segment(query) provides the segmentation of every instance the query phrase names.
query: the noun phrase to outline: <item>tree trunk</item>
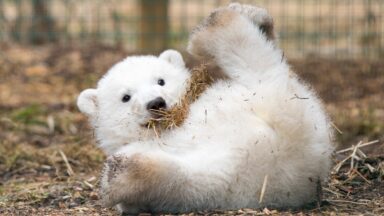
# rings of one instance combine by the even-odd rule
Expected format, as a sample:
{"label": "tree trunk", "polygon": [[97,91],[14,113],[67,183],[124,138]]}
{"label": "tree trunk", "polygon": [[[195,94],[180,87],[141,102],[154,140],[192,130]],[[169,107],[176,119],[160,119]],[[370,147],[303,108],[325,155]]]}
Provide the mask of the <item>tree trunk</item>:
{"label": "tree trunk", "polygon": [[12,39],[18,42],[26,42],[26,36],[24,33],[28,31],[27,21],[28,21],[24,16],[25,16],[23,12],[25,11],[25,5],[23,1],[21,0],[15,0],[17,15],[17,17],[14,23],[11,28],[11,35]]}
{"label": "tree trunk", "polygon": [[145,52],[158,52],[163,50],[167,48],[169,24],[168,21],[168,6],[169,0],[141,0],[140,3],[141,18],[140,21],[139,47],[140,51]]}
{"label": "tree trunk", "polygon": [[30,37],[30,41],[34,44],[42,44],[48,42],[52,42],[57,41],[57,37],[56,33],[55,23],[52,17],[50,16],[49,11],[47,6],[48,6],[49,1],[45,0],[32,0],[32,8],[33,12],[32,17],[32,24],[29,31]]}
{"label": "tree trunk", "polygon": [[3,0],[0,0],[0,41],[4,40],[5,38],[6,40],[6,33],[7,31],[5,23],[6,23],[6,19],[4,15],[3,4]]}

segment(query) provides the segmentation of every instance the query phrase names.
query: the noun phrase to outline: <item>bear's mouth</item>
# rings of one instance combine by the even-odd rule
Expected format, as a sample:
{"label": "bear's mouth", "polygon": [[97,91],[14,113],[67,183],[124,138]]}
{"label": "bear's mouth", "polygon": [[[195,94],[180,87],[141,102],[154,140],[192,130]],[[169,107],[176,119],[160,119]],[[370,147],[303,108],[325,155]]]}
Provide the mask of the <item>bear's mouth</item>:
{"label": "bear's mouth", "polygon": [[141,124],[141,127],[148,129],[150,128],[150,123],[149,122]]}
{"label": "bear's mouth", "polygon": [[154,125],[153,124],[154,122],[158,122],[160,120],[164,117],[164,113],[166,110],[164,109],[160,109],[162,110],[156,110],[150,111],[150,115],[149,119],[144,123],[140,125],[145,128],[149,128]]}

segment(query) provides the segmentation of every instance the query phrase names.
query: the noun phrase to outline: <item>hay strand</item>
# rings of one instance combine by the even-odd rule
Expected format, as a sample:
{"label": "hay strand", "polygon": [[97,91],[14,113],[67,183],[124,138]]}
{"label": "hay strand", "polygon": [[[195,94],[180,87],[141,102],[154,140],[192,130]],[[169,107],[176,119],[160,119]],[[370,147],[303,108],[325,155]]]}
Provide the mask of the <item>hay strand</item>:
{"label": "hay strand", "polygon": [[185,94],[177,105],[168,110],[151,110],[160,118],[152,118],[148,123],[148,128],[154,129],[157,134],[162,131],[174,128],[179,126],[183,123],[187,116],[189,111],[189,107],[195,100],[199,98],[204,91],[215,81],[210,75],[206,64],[202,64],[199,66],[194,68],[191,73],[191,77],[188,82],[188,86],[187,90]]}
{"label": "hay strand", "polygon": [[[375,144],[379,142],[379,140],[373,140],[375,141],[366,142],[368,143],[363,143],[359,145],[359,148]],[[353,146],[351,147],[337,151],[336,153],[338,154],[343,153],[349,151],[353,151],[355,147]]]}
{"label": "hay strand", "polygon": [[268,180],[268,175],[265,175],[261,191],[259,201],[259,203],[262,203],[266,188]]}
{"label": "hay strand", "polygon": [[67,168],[67,172],[69,176],[73,176],[75,174],[66,156],[62,150],[59,150],[59,154],[60,154]]}

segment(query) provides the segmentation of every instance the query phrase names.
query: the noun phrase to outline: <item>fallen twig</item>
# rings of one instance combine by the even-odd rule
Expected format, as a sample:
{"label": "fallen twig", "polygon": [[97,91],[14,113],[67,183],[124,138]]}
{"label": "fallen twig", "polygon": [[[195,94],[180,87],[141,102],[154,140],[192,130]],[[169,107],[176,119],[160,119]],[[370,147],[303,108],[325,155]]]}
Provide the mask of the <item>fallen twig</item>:
{"label": "fallen twig", "polygon": [[69,176],[73,176],[74,174],[74,172],[70,165],[66,156],[62,150],[59,150],[59,152],[67,168],[67,172]]}
{"label": "fallen twig", "polygon": [[331,126],[340,134],[344,134],[343,133],[333,122],[330,122]]}
{"label": "fallen twig", "polygon": [[341,203],[357,204],[358,205],[367,205],[370,203],[364,203],[351,201],[345,200],[326,200],[331,203],[333,202],[340,203]]}
{"label": "fallen twig", "polygon": [[[364,143],[359,146],[359,148],[365,147],[370,145],[375,144],[379,142],[379,140],[375,140],[373,141],[369,141],[371,142]],[[353,150],[354,148],[354,146],[351,147],[337,151],[336,153],[338,154]]]}

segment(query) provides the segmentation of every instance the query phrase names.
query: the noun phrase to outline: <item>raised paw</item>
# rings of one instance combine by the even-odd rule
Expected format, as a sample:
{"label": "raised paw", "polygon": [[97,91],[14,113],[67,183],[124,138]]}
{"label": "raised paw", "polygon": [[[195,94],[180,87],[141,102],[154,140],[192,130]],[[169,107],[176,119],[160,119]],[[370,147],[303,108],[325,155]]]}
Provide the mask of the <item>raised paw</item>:
{"label": "raised paw", "polygon": [[273,40],[277,37],[275,37],[273,19],[272,17],[265,8],[258,7],[250,5],[245,4],[233,3],[232,3],[227,7],[231,10],[235,11],[239,13],[247,18],[252,21],[253,24],[259,27],[262,32],[266,35],[269,40]]}
{"label": "raised paw", "polygon": [[188,52],[197,58],[207,60],[215,58],[215,51],[214,51],[217,47],[216,41],[220,41],[220,38],[224,38],[226,34],[236,30],[233,21],[242,16],[240,14],[226,7],[222,7],[217,9],[216,9],[197,26],[191,33],[189,42],[188,47]]}
{"label": "raised paw", "polygon": [[197,58],[207,60],[216,59],[224,52],[223,50],[229,51],[239,46],[243,46],[245,41],[258,40],[258,33],[250,31],[250,25],[260,30],[268,41],[275,41],[274,27],[272,18],[266,9],[249,5],[234,3],[226,7],[222,7],[215,10],[196,27],[191,34],[188,46],[188,52]]}

